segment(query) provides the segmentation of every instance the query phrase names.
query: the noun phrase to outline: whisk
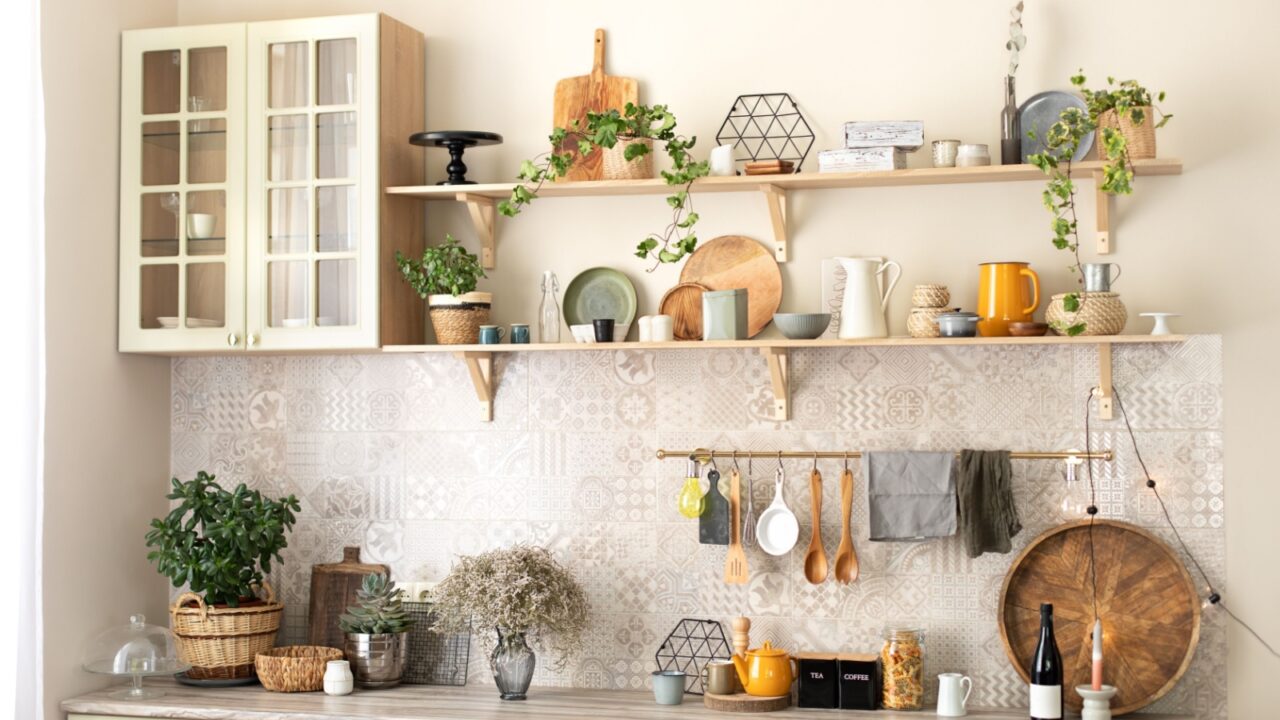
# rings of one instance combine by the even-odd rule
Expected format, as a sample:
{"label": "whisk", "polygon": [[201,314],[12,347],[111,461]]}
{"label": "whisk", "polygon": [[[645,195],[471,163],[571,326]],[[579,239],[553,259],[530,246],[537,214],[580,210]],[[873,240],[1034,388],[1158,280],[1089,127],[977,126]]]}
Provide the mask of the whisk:
{"label": "whisk", "polygon": [[740,541],[743,546],[748,548],[756,546],[756,518],[753,507],[752,476],[752,465],[751,456],[748,456],[748,467],[746,477],[746,509],[741,519],[742,524]]}

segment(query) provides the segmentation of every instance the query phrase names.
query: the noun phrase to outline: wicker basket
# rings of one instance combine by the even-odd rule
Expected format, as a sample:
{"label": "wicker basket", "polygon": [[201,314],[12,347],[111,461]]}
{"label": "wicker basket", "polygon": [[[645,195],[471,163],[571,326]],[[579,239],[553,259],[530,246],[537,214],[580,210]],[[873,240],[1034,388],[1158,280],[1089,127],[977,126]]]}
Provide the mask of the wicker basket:
{"label": "wicker basket", "polygon": [[[619,138],[613,148],[603,148],[602,171],[603,178],[609,180],[650,179],[654,177],[653,147],[653,138]],[[640,143],[645,145],[649,148],[649,152],[629,162],[625,159],[625,150],[627,146],[634,143]]]}
{"label": "wicker basket", "polygon": [[934,309],[946,307],[952,298],[946,285],[932,284],[922,284],[914,286],[911,298],[913,308],[925,308]]}
{"label": "wicker basket", "polygon": [[344,659],[343,651],[323,646],[297,645],[275,648],[256,655],[255,666],[259,680],[266,690],[277,692],[312,692],[322,690],[327,661]]}
{"label": "wicker basket", "polygon": [[457,297],[450,295],[432,295],[428,297],[429,313],[438,343],[447,345],[458,344],[474,344],[478,342],[480,326],[489,322],[492,294],[483,292],[471,292]]}
{"label": "wicker basket", "polygon": [[[179,595],[170,608],[171,628],[177,638],[179,657],[191,666],[188,675],[195,679],[234,678],[250,677],[253,673],[255,656],[274,647],[284,605],[275,601],[275,595],[269,584],[264,582],[265,601],[259,604],[237,608],[208,606],[200,595],[189,591]],[[188,601],[196,601],[196,607],[184,607]]]}
{"label": "wicker basket", "polygon": [[1046,320],[1052,329],[1059,334],[1066,334],[1066,329],[1072,325],[1085,322],[1086,328],[1082,334],[1088,336],[1099,336],[1116,335],[1123,331],[1128,317],[1127,308],[1115,292],[1080,292],[1080,309],[1073,313],[1067,312],[1064,307],[1065,294],[1055,294],[1046,311]]}
{"label": "wicker basket", "polygon": [[[1126,145],[1129,158],[1135,160],[1156,158],[1156,146],[1154,110],[1150,105],[1141,108],[1144,114],[1143,122],[1138,126],[1133,123],[1127,113],[1120,117],[1114,109],[1105,111],[1099,116],[1097,124],[1100,130],[1104,128],[1111,128],[1119,131],[1126,140]],[[1095,140],[1099,159],[1106,159],[1101,131]]]}
{"label": "wicker basket", "polygon": [[956,311],[956,308],[942,307],[934,308],[913,308],[907,317],[907,326],[910,336],[918,338],[940,337],[940,329],[935,320],[940,314]]}

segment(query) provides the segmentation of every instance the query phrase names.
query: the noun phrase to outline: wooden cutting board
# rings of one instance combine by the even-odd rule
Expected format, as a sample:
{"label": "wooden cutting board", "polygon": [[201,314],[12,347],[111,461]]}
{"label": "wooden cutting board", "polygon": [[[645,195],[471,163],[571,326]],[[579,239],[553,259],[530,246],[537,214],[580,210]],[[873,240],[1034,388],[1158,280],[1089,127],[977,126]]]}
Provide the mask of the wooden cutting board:
{"label": "wooden cutting board", "polygon": [[721,712],[752,713],[771,712],[785,710],[790,706],[791,696],[787,695],[775,697],[760,697],[749,695],[745,693],[737,693],[733,695],[718,695],[706,692],[703,697],[705,707],[711,710]]}
{"label": "wooden cutting board", "polygon": [[[569,128],[574,120],[579,120],[585,128],[586,112],[600,112],[612,109],[622,110],[628,102],[638,103],[638,82],[633,78],[606,75],[604,70],[605,52],[605,33],[603,29],[596,29],[594,39],[594,60],[591,74],[563,79],[556,83],[554,98],[553,127]],[[602,177],[601,152],[595,151],[584,160],[575,162],[564,179],[571,180],[596,180]],[[570,140],[566,149],[576,154],[576,141]]]}
{"label": "wooden cutting board", "polygon": [[663,296],[659,305],[659,312],[672,318],[674,339],[688,341],[702,339],[702,295],[708,288],[696,283],[680,283],[668,290]]}
{"label": "wooden cutting board", "polygon": [[383,574],[390,577],[390,568],[382,564],[360,563],[360,547],[344,547],[342,561],[338,563],[314,565],[311,578],[310,607],[308,619],[308,644],[344,649],[344,636],[338,624],[338,618],[348,607],[356,602],[356,592],[360,587],[364,577],[369,574]]}
{"label": "wooden cutting board", "polygon": [[[1175,551],[1146,530],[1121,522],[1097,519],[1092,532],[1097,567],[1098,605],[1104,632],[1104,682],[1119,688],[1111,706],[1114,715],[1123,715],[1149,705],[1169,691],[1186,672],[1195,651],[1200,629],[1200,600],[1190,576]],[[1093,614],[1088,520],[1057,526],[1037,537],[1017,558],[1005,578],[997,618],[1008,658],[1026,682],[1038,639],[1040,603],[1048,602],[1054,605],[1055,637],[1062,656],[1065,673],[1064,694],[1067,707],[1079,713],[1082,700],[1073,688],[1090,682]]]}
{"label": "wooden cutting board", "polygon": [[779,308],[782,297],[782,276],[775,256],[762,244],[746,236],[727,235],[718,237],[698,247],[685,263],[680,276],[681,283],[694,282],[714,291],[741,288],[748,290],[748,337],[754,337],[768,325]]}

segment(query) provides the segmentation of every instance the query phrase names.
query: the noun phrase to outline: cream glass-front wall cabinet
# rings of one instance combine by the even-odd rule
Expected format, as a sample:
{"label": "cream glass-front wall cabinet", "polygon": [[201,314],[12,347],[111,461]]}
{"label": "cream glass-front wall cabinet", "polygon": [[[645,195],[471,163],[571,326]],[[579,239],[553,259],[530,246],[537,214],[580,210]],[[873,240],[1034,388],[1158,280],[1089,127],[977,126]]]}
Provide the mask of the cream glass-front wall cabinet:
{"label": "cream glass-front wall cabinet", "polygon": [[384,195],[384,187],[425,181],[423,151],[408,144],[408,136],[424,125],[424,36],[383,14],[140,30],[124,33],[122,66],[119,350],[161,353],[359,349],[423,341],[423,304],[399,276],[393,260],[396,251],[420,255],[424,233],[421,203]]}

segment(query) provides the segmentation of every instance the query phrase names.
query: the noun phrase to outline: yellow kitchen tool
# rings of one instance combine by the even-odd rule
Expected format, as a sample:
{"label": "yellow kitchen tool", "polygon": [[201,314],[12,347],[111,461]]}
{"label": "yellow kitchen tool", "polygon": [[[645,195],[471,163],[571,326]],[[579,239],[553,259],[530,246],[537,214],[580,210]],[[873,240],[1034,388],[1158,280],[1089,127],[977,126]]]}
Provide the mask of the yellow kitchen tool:
{"label": "yellow kitchen tool", "polygon": [[677,498],[677,508],[682,516],[693,519],[700,517],[705,509],[705,500],[700,484],[700,477],[699,464],[696,458],[690,455],[685,482]]}
{"label": "yellow kitchen tool", "polygon": [[741,541],[740,506],[740,475],[735,466],[730,475],[730,541],[725,563],[724,580],[725,584],[746,584],[749,579],[748,562]]}

